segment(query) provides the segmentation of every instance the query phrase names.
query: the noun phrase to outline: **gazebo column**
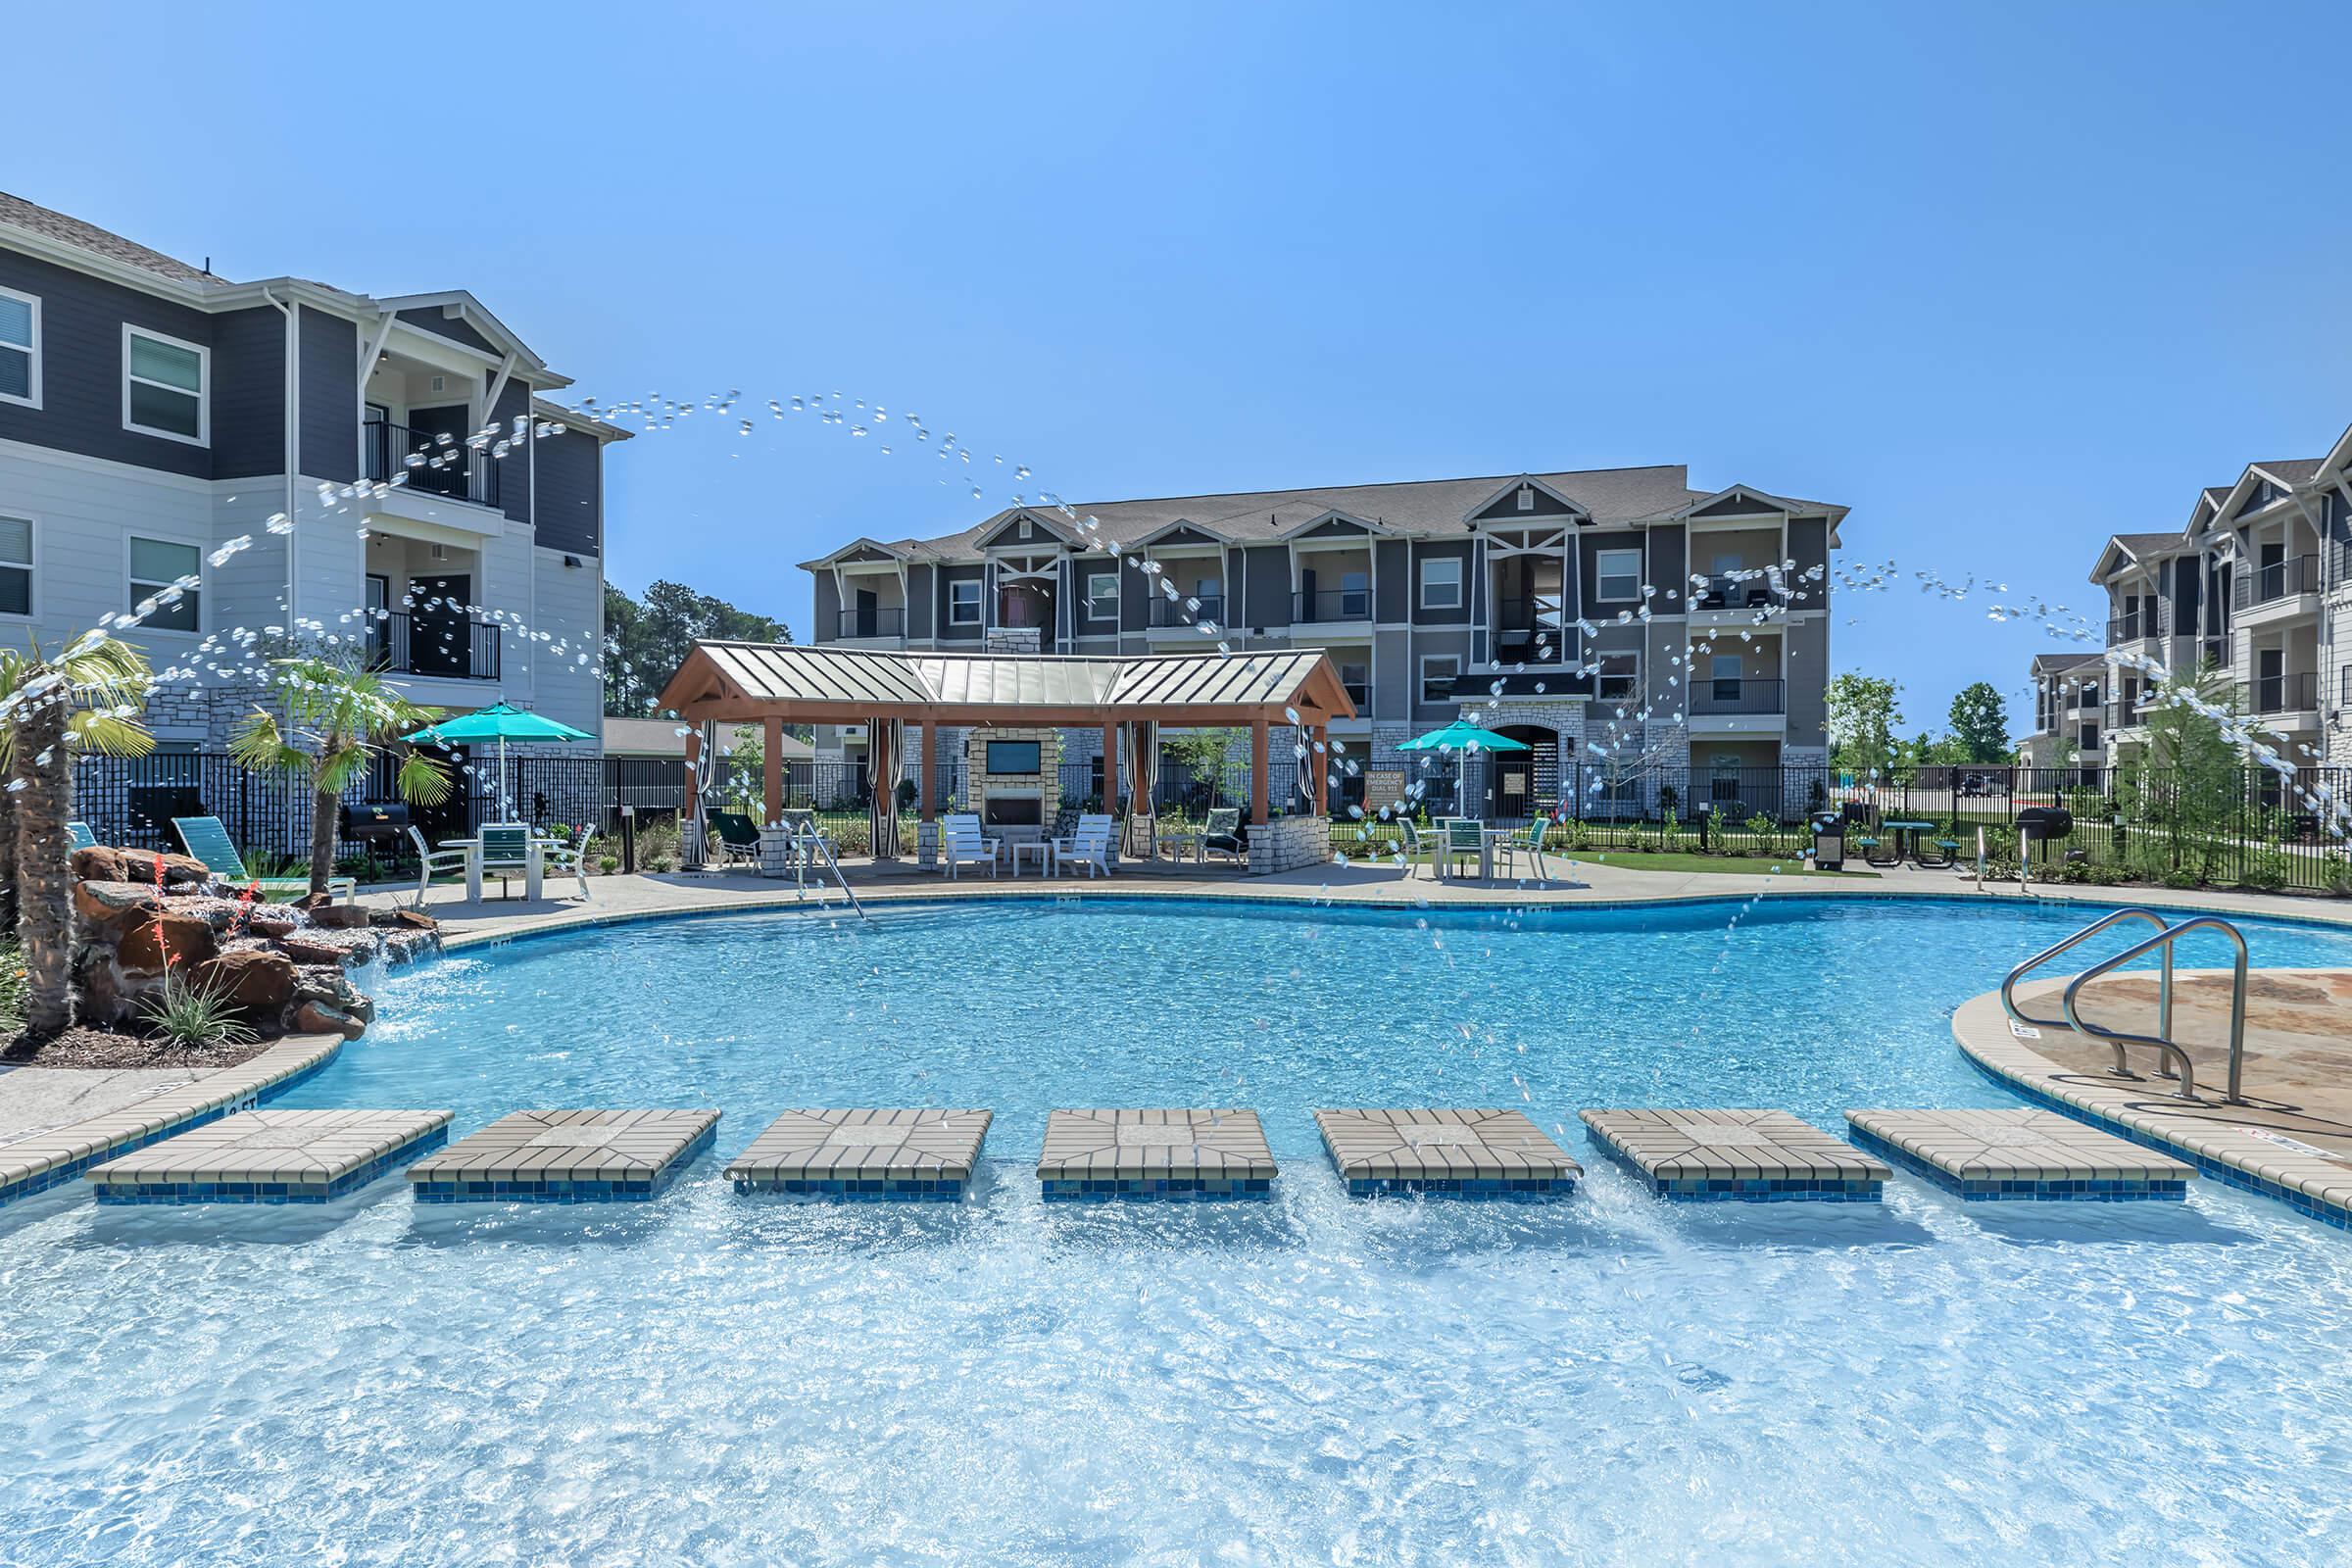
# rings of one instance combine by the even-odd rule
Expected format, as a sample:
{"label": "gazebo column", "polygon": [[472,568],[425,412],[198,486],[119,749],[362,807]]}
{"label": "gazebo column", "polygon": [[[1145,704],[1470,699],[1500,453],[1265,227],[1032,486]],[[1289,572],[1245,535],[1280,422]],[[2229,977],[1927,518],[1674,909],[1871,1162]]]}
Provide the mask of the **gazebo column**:
{"label": "gazebo column", "polygon": [[915,756],[918,765],[918,831],[916,853],[918,867],[929,868],[938,862],[939,835],[936,817],[938,786],[933,728],[929,719],[923,718],[914,722]]}
{"label": "gazebo column", "polygon": [[1102,749],[1103,811],[1116,818],[1119,781],[1119,725],[1115,721],[1103,724],[1102,738]]}
{"label": "gazebo column", "polygon": [[1269,780],[1269,721],[1261,714],[1252,720],[1250,750],[1251,797],[1250,823],[1262,828],[1268,821]]}
{"label": "gazebo column", "polygon": [[685,738],[685,756],[681,802],[681,833],[680,865],[683,870],[701,870],[705,858],[705,847],[693,830],[693,825],[700,820],[699,773],[702,752],[703,726],[698,722],[690,728]]}
{"label": "gazebo column", "polygon": [[773,825],[781,821],[783,802],[783,750],[784,722],[781,716],[771,715],[763,720],[763,825]]}

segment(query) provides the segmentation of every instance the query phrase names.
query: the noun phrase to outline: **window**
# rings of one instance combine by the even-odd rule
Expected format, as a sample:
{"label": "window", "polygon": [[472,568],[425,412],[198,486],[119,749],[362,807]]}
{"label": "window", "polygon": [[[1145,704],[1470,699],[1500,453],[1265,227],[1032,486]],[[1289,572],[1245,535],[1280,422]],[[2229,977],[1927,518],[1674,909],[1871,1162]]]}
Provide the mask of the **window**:
{"label": "window", "polygon": [[1599,550],[1596,555],[1594,595],[1596,600],[1608,602],[1632,602],[1640,598],[1642,558],[1640,549]]}
{"label": "window", "polygon": [[0,516],[0,615],[28,616],[32,613],[32,587],[33,573],[32,541],[33,523],[27,518]]}
{"label": "window", "polygon": [[1422,560],[1420,566],[1420,602],[1423,609],[1438,610],[1459,609],[1462,604],[1462,561],[1455,557],[1433,557]]}
{"label": "window", "polygon": [[13,402],[35,408],[40,407],[40,303],[39,298],[0,287],[0,402]]}
{"label": "window", "polygon": [[1460,671],[1461,662],[1458,656],[1425,656],[1420,659],[1420,701],[1425,705],[1447,703],[1452,699],[1454,683]]}
{"label": "window", "polygon": [[145,627],[160,630],[193,632],[199,630],[199,589],[175,587],[179,579],[200,577],[201,550],[197,545],[133,537],[129,541],[129,592],[134,609],[154,599],[155,605],[142,615]]}
{"label": "window", "polygon": [[1637,694],[1639,671],[1638,656],[1632,653],[1600,654],[1598,661],[1596,695],[1600,700],[1630,700]]}
{"label": "window", "polygon": [[2098,750],[2100,743],[2100,729],[2096,723],[2084,723],[2081,732],[2080,749],[2084,752],[2092,752]]}
{"label": "window", "polygon": [[980,619],[981,596],[981,583],[976,579],[961,579],[950,583],[950,621],[955,624],[977,624]]}
{"label": "window", "polygon": [[1088,577],[1087,609],[1088,618],[1096,620],[1115,620],[1118,614],[1119,593],[1118,577],[1115,572],[1091,573]]}
{"label": "window", "polygon": [[1721,702],[1737,702],[1740,699],[1744,672],[1741,656],[1717,654],[1710,657],[1710,685],[1714,699]]}
{"label": "window", "polygon": [[2079,695],[2075,701],[2075,707],[2093,708],[2099,706],[2099,688],[2097,682],[2083,682],[2080,688]]}
{"label": "window", "polygon": [[1342,684],[1352,702],[1360,710],[1366,707],[1369,699],[1369,660],[1362,657],[1348,656],[1337,660],[1337,665]]}
{"label": "window", "polygon": [[197,445],[209,444],[208,387],[209,351],[199,346],[124,325],[123,426],[129,430]]}
{"label": "window", "polygon": [[1520,512],[1533,512],[1535,505],[1535,493],[1532,486],[1523,484],[1519,489],[1516,496],[1516,509]]}

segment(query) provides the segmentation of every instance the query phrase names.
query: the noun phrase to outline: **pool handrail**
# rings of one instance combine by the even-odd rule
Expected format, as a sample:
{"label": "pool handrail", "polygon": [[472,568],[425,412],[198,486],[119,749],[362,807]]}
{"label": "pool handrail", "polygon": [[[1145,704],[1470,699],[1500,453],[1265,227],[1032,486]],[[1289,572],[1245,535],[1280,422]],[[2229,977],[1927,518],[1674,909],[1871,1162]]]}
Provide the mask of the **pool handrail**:
{"label": "pool handrail", "polygon": [[[2164,928],[2156,935],[2084,970],[2069,983],[2061,999],[2068,1024],[2083,1035],[2110,1041],[2121,1059],[2126,1044],[2152,1045],[2178,1065],[2180,1100],[2195,1101],[2194,1069],[2188,1055],[2171,1037],[2170,1000],[2173,945],[2182,936],[2197,930],[2216,930],[2227,936],[2234,947],[2227,1103],[2243,1103],[2241,1089],[2250,951],[2241,932],[2232,923],[2216,915],[2202,914]],[[2160,1036],[2135,1035],[2082,1020],[2077,999],[2084,984],[2152,952],[2162,952],[2164,979]]]}
{"label": "pool handrail", "polygon": [[[2144,906],[2118,908],[2010,969],[1998,990],[2002,1007],[2011,1019],[2023,1024],[2051,1028],[2077,1027],[2069,1016],[2045,1017],[2029,1014],[2017,1004],[2015,991],[2022,977],[2110,927],[2135,918],[2153,924],[2160,933],[2168,929],[2164,916]],[[2169,944],[2163,948],[2159,1002],[2159,1029],[2165,1036],[2171,1035],[2173,959]],[[2115,1057],[2114,1075],[2131,1076],[2124,1042],[2112,1040]]]}

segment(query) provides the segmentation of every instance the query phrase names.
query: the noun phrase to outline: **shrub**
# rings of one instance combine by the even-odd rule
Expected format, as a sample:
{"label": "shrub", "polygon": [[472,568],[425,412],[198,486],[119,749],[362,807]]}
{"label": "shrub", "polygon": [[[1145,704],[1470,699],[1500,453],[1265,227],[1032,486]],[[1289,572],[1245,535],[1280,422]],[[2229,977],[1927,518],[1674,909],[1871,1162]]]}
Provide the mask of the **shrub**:
{"label": "shrub", "polygon": [[224,997],[183,982],[168,969],[162,997],[143,1004],[140,1015],[152,1033],[184,1047],[194,1049],[213,1049],[227,1045],[248,1044],[258,1039],[256,1033],[237,1019],[235,1005]]}
{"label": "shrub", "polygon": [[2263,848],[2251,855],[2240,880],[2243,886],[2266,891],[2274,891],[2283,888],[2288,880],[2288,865],[2286,858],[2278,848]]}
{"label": "shrub", "polygon": [[615,874],[621,863],[620,858],[613,855],[604,855],[598,858],[597,864],[602,873],[608,875]]}
{"label": "shrub", "polygon": [[28,997],[27,974],[21,949],[14,940],[0,941],[0,1036],[12,1035],[24,1028],[26,1019]]}
{"label": "shrub", "polygon": [[2158,879],[2163,887],[2178,890],[2193,890],[2201,885],[2203,878],[2194,870],[2184,866],[2166,869]]}

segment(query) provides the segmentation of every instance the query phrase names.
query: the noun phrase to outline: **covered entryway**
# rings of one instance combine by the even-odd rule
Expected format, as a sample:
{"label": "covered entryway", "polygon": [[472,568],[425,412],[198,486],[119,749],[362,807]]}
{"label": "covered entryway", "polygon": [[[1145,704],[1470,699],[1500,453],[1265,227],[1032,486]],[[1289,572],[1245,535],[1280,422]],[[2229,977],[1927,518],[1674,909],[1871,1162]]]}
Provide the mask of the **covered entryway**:
{"label": "covered entryway", "polygon": [[1494,732],[1528,747],[1527,751],[1497,752],[1485,759],[1488,781],[1486,805],[1488,820],[1500,824],[1524,822],[1555,806],[1559,793],[1559,740],[1555,730],[1536,724],[1494,725]]}

